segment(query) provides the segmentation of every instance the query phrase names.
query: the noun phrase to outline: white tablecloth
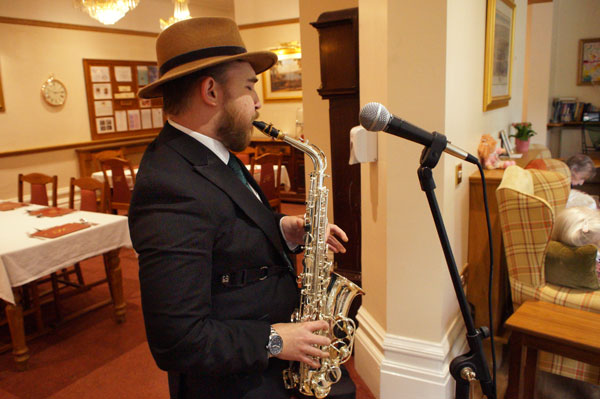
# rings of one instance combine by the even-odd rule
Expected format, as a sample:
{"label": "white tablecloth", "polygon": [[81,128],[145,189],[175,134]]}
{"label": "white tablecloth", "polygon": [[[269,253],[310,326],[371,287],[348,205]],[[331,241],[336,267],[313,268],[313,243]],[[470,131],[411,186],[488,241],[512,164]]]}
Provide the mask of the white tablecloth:
{"label": "white tablecloth", "polygon": [[[287,171],[286,165],[282,165],[281,178],[281,183],[284,187],[284,191],[289,191],[291,186],[289,175]],[[255,169],[253,177],[258,183],[260,179],[260,177],[261,165],[255,165]],[[276,177],[278,166],[274,165],[274,171]],[[249,165],[245,165],[248,170],[250,170],[251,166]]]}
{"label": "white tablecloth", "polygon": [[[128,226],[127,217],[108,214],[80,211],[57,217],[40,217],[30,216],[26,211],[45,207],[35,205],[31,205],[8,211],[0,211],[0,271],[0,298],[14,304],[12,287],[20,286],[80,261],[124,246],[131,247]],[[35,232],[36,228],[42,230],[67,223],[80,222],[82,218],[96,225],[52,239],[45,239],[33,238],[27,235]]]}
{"label": "white tablecloth", "polygon": [[[124,169],[124,170],[127,183],[131,190],[132,188],[133,190],[133,183],[131,175],[131,173],[128,168]],[[93,173],[92,173],[91,177],[102,182],[104,182],[104,176],[102,171],[98,171]],[[109,181],[109,186],[112,187],[112,172],[111,170],[107,170],[107,174]],[[134,168],[134,173],[137,174],[138,170],[138,168]]]}

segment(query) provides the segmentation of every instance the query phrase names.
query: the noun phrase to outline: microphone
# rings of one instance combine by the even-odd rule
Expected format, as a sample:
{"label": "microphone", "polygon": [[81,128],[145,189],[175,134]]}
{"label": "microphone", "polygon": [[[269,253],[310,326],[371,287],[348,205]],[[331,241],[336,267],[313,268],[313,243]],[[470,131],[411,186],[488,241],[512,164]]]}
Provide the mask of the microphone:
{"label": "microphone", "polygon": [[[423,145],[429,148],[435,138],[433,134],[413,125],[408,122],[393,115],[381,104],[376,102],[371,102],[362,107],[359,116],[360,124],[369,131],[383,131]],[[478,159],[472,155],[447,141],[446,145],[443,151],[456,157],[471,163],[478,164]]]}

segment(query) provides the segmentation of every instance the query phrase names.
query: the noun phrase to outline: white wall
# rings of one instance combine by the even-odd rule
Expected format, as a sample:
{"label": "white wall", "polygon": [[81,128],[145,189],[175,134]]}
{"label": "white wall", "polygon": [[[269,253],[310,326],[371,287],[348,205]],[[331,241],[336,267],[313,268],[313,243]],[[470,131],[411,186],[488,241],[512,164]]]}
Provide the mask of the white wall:
{"label": "white wall", "polygon": [[[580,39],[600,37],[600,5],[598,0],[554,0],[552,44],[549,103],[549,108],[553,97],[577,97],[579,101],[590,102],[600,108],[600,86],[576,86],[577,72],[578,49]],[[581,151],[579,128],[576,129],[563,129],[562,138],[562,146],[560,156],[565,158]],[[552,156],[559,156],[557,153]]]}

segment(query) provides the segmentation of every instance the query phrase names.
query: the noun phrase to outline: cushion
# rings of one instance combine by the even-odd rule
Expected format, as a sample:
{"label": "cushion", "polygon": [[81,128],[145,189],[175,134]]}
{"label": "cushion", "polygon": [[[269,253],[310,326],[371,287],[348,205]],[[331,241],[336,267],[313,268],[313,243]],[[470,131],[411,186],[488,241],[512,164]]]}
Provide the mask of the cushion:
{"label": "cushion", "polygon": [[546,282],[557,285],[581,289],[596,290],[600,288],[596,267],[597,248],[593,245],[587,245],[579,247],[575,247],[564,244],[560,242],[551,240],[548,246],[545,263],[545,272]]}
{"label": "cushion", "polygon": [[542,159],[535,159],[530,162],[529,162],[525,168],[526,169],[531,169],[548,170],[547,166],[544,160]]}

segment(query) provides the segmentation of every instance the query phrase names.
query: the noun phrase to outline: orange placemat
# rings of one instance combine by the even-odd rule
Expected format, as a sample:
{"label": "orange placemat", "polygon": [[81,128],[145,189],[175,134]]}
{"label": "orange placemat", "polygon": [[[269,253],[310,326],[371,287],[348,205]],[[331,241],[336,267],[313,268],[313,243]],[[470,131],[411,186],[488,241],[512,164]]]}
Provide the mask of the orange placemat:
{"label": "orange placemat", "polygon": [[55,217],[60,216],[71,213],[75,211],[74,209],[64,208],[52,207],[50,207],[46,208],[29,211],[29,214],[33,216],[44,217]]}
{"label": "orange placemat", "polygon": [[68,223],[66,224],[39,231],[30,235],[33,237],[52,238],[56,238],[67,234],[87,228],[92,225],[88,223]]}
{"label": "orange placemat", "polygon": [[30,204],[25,203],[13,202],[6,201],[8,202],[4,202],[0,203],[0,211],[8,211],[13,210],[17,208],[29,205]]}

